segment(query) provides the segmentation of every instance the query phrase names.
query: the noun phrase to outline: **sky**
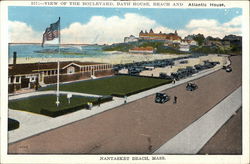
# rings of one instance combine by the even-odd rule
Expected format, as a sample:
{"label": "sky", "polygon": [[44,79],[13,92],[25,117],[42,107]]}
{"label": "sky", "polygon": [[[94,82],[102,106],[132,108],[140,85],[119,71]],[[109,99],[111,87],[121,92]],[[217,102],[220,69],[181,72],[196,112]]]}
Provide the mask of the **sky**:
{"label": "sky", "polygon": [[8,15],[9,19],[8,23],[9,27],[9,42],[15,43],[30,42],[40,43],[42,39],[42,35],[47,27],[52,23],[57,22],[59,15],[61,18],[61,39],[62,43],[107,44],[123,42],[124,37],[132,35],[137,36],[141,30],[148,31],[152,28],[156,32],[170,33],[176,30],[181,37],[185,37],[189,34],[196,34],[201,33],[206,36],[223,37],[226,35],[231,34],[241,35],[241,23],[242,9],[238,8],[218,9],[168,9],[132,8],[97,8],[63,7],[17,7],[11,6]]}

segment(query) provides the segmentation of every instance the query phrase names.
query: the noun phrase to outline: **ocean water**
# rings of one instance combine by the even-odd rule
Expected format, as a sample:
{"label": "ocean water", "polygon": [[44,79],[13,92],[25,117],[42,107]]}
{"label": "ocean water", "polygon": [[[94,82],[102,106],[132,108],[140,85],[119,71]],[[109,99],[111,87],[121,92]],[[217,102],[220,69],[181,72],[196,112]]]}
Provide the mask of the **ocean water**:
{"label": "ocean water", "polygon": [[97,45],[87,45],[83,46],[75,45],[66,45],[60,46],[60,53],[58,53],[58,46],[50,45],[46,45],[45,47],[41,47],[41,45],[35,44],[9,44],[9,52],[8,56],[9,60],[9,64],[13,64],[13,52],[17,52],[17,63],[30,63],[41,62],[64,61],[70,61],[95,62],[115,64],[122,64],[143,61],[148,61],[165,59],[169,59],[182,57],[186,55],[164,54],[133,54],[124,52],[112,51],[108,52],[102,50],[103,46]]}
{"label": "ocean water", "polygon": [[78,58],[99,57],[104,57],[109,54],[109,53],[102,51],[102,46],[96,45],[84,46],[74,45],[60,46],[60,54],[58,51],[58,46],[51,45],[47,45],[43,47],[40,46],[42,45],[34,44],[10,44],[9,47],[9,52],[8,57],[11,58],[13,57],[13,52],[17,52],[17,57],[20,58]]}

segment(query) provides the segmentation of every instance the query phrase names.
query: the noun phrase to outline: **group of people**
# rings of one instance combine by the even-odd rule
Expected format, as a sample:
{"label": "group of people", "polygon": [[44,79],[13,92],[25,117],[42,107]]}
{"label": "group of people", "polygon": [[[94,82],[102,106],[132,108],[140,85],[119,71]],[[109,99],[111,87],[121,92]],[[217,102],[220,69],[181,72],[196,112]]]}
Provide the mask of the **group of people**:
{"label": "group of people", "polygon": [[[92,109],[93,105],[93,103],[91,102],[87,102],[88,109]],[[98,105],[100,108],[101,101],[101,97],[98,97]]]}
{"label": "group of people", "polygon": [[93,103],[91,102],[87,102],[88,109],[92,109],[93,105]]}

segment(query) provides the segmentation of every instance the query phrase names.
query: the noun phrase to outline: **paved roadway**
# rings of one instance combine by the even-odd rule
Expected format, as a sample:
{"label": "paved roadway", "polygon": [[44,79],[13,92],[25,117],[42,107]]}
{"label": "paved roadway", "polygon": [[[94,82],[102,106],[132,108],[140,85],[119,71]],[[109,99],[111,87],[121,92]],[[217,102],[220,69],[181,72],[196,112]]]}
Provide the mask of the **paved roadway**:
{"label": "paved roadway", "polygon": [[235,113],[242,105],[242,86],[235,90],[235,91],[220,102],[201,117],[179,133],[164,144],[160,148],[153,153],[155,154],[197,154],[200,150],[215,134]]}
{"label": "paved roadway", "polygon": [[149,96],[141,99],[113,109],[98,115],[43,133],[16,143],[9,145],[8,153],[76,153],[99,154],[111,153],[115,154],[120,153],[140,154],[151,153],[177,134],[208,111],[225,97],[231,93],[241,85],[241,56],[236,56],[231,58],[233,71],[227,74],[224,70],[220,70],[214,73],[193,81],[199,85],[198,90],[191,92],[187,92],[184,84],[166,91],[172,98],[178,96],[177,104],[172,104],[173,100],[164,104],[158,104],[154,103],[154,95]]}

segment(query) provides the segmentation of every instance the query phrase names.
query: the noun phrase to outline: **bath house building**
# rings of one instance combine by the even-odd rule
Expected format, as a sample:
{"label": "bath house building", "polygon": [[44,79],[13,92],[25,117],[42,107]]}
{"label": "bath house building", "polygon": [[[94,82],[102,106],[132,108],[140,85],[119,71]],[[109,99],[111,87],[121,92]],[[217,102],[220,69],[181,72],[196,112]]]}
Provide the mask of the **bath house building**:
{"label": "bath house building", "polygon": [[[9,94],[22,89],[34,89],[39,86],[43,86],[49,84],[57,83],[57,74],[58,62],[37,63],[33,63],[17,64],[16,63],[14,58],[13,64],[9,64],[8,90]],[[87,79],[96,77],[100,77],[109,76],[114,74],[113,69],[113,65],[111,64],[89,62],[67,61],[63,61],[65,62],[60,62],[59,66],[60,78],[60,82],[74,81],[83,79]]]}

